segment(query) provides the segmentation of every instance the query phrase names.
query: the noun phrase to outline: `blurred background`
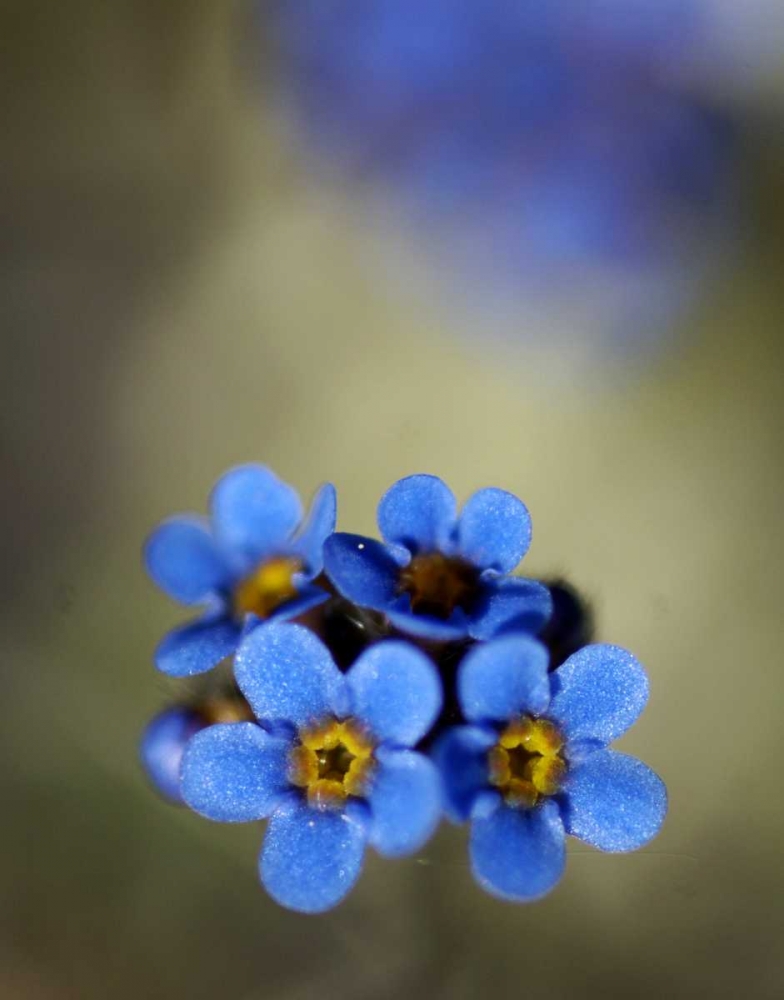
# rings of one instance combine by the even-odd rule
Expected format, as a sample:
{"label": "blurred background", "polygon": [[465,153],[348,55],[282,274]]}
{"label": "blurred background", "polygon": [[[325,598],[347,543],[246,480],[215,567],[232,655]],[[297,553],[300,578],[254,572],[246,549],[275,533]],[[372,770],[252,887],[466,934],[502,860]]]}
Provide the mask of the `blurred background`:
{"label": "blurred background", "polygon": [[[530,997],[782,996],[782,908],[781,671],[784,293],[784,10],[776,0],[615,0],[501,3],[463,0],[273,0],[265,4],[80,0],[67,4],[1,3],[0,273],[3,491],[3,671],[0,996],[23,1000],[126,998],[469,998],[520,991]],[[566,575],[595,602],[600,638],[632,648],[651,673],[651,705],[621,746],[651,764],[670,786],[671,812],[660,837],[634,856],[603,856],[574,842],[564,883],[543,903],[515,908],[480,893],[467,870],[464,831],[444,827],[422,856],[394,863],[371,857],[359,886],[337,911],[316,919],[285,912],[264,896],[255,877],[261,828],[216,826],[156,799],[136,762],[139,732],[172,694],[150,664],[153,645],[182,615],[142,575],[139,545],[155,521],[176,510],[203,509],[211,482],[231,463],[263,460],[307,496],[325,479],[338,485],[341,528],[372,534],[378,496],[398,477],[421,470],[444,476],[461,499],[485,484],[511,489],[528,503],[536,530],[526,572]]]}

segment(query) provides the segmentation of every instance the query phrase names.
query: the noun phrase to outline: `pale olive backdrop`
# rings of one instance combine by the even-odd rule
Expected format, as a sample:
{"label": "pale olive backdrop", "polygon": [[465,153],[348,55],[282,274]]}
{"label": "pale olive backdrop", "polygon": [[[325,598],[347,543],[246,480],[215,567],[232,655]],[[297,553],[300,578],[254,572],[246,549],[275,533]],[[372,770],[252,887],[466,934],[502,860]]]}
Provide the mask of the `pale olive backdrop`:
{"label": "pale olive backdrop", "polygon": [[[4,94],[0,162],[0,345],[2,349],[2,820],[0,824],[0,996],[14,1000],[208,1000],[351,1000],[407,998],[777,997],[782,996],[782,568],[784,229],[779,89],[770,82],[743,99],[742,215],[732,263],[686,321],[678,354],[611,378],[542,378],[534,360],[514,366],[469,346],[380,281],[349,213],[304,175],[274,129],[265,100],[265,46],[242,55],[247,9],[203,0],[0,4],[0,88]],[[416,470],[441,474],[461,497],[489,483],[513,490],[530,505],[536,531],[528,571],[566,573],[596,599],[601,637],[632,648],[649,669],[653,694],[647,712],[621,745],[660,771],[671,790],[671,815],[656,842],[633,856],[604,856],[574,844],[563,883],[547,900],[530,907],[505,906],[478,891],[466,866],[463,831],[444,828],[421,857],[394,863],[371,857],[359,886],[341,909],[318,919],[286,913],[265,897],[254,874],[261,827],[221,827],[163,805],[149,792],[135,760],[138,733],[169,692],[150,664],[151,648],[181,614],[143,578],[138,549],[150,525],[170,511],[203,507],[211,482],[230,463],[263,460],[307,495],[325,478],[338,485],[341,528],[373,532],[376,498],[394,479]]]}

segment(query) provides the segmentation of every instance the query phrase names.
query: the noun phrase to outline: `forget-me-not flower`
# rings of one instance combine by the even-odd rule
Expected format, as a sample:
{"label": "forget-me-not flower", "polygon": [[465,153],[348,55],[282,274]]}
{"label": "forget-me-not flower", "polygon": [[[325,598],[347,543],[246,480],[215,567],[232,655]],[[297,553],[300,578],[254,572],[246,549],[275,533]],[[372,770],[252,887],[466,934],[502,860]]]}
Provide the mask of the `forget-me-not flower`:
{"label": "forget-me-not flower", "polygon": [[160,712],[148,723],[141,737],[139,751],[142,765],[147,776],[159,793],[170,802],[181,804],[180,781],[180,769],[185,747],[192,736],[207,724],[196,710],[188,706],[178,705],[169,707]]}
{"label": "forget-me-not flower", "polygon": [[376,516],[383,541],[345,533],[334,533],[324,545],[324,571],[341,594],[355,604],[385,613],[395,627],[410,635],[440,641],[463,638],[486,639],[503,629],[512,627],[536,633],[549,618],[552,604],[548,589],[535,581],[507,576],[527,552],[531,539],[531,521],[527,508],[516,496],[497,488],[480,489],[469,498],[459,515],[454,495],[442,480],[433,475],[414,475],[397,481],[381,498]]}
{"label": "forget-me-not flower", "polygon": [[639,848],[658,832],[667,809],[666,789],[660,778],[638,759],[608,749],[608,745],[634,723],[647,702],[648,682],[642,667],[630,653],[616,646],[599,644],[583,647],[548,676],[547,652],[539,641],[527,636],[508,636],[471,648],[458,670],[458,694],[463,714],[470,724],[449,729],[433,751],[443,777],[447,812],[455,820],[471,819],[470,854],[472,869],[478,882],[493,895],[512,900],[529,901],[547,894],[561,878],[565,862],[565,833],[605,851],[624,852]]}
{"label": "forget-me-not flower", "polygon": [[206,672],[235,650],[243,631],[263,620],[290,619],[323,602],[328,592],[312,582],[322,569],[323,542],[335,528],[336,500],[334,487],[327,483],[318,490],[306,519],[297,492],[263,465],[249,464],[231,469],[218,481],[211,495],[209,520],[195,515],[178,515],[163,522],[151,535],[145,546],[145,564],[152,578],[171,597],[184,604],[206,604],[204,616],[169,633],[156,649],[155,660],[160,671],[179,678]]}
{"label": "forget-me-not flower", "polygon": [[205,693],[204,697],[184,703],[171,705],[155,715],[146,726],[140,740],[139,750],[142,766],[148,778],[162,797],[172,803],[183,804],[180,787],[181,763],[188,741],[199,731],[214,723],[243,721],[252,718],[248,705],[236,690],[218,690]]}
{"label": "forget-me-not flower", "polygon": [[259,721],[211,726],[192,737],[182,764],[182,795],[191,808],[211,819],[228,823],[270,818],[259,862],[261,882],[278,902],[297,911],[318,912],[331,908],[347,894],[360,874],[365,847],[369,844],[387,858],[408,854],[419,849],[434,831],[442,811],[439,775],[429,758],[410,749],[427,733],[441,709],[441,685],[433,663],[423,652],[402,640],[384,640],[365,650],[345,675],[339,671],[328,650],[314,634],[300,625],[273,623],[250,632],[241,643],[235,659],[236,681]]}

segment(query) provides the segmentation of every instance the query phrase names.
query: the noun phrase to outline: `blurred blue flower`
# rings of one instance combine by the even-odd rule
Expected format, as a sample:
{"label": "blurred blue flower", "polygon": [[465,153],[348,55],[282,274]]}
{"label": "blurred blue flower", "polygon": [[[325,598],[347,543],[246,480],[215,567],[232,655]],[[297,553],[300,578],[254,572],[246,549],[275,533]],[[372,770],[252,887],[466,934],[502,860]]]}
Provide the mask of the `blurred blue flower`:
{"label": "blurred blue flower", "polygon": [[547,588],[533,580],[507,577],[529,549],[532,525],[526,506],[512,494],[496,488],[481,489],[469,498],[458,517],[455,496],[442,480],[432,475],[412,475],[397,482],[382,496],[376,515],[384,543],[362,536],[335,532],[324,546],[325,572],[340,593],[355,604],[385,613],[395,627],[411,635],[442,642],[467,637],[486,639],[503,629],[515,628],[536,633],[551,614],[552,602]]}
{"label": "blurred blue flower", "polygon": [[443,777],[447,812],[456,821],[471,819],[470,854],[473,875],[488,892],[503,898],[521,901],[535,900],[550,891],[561,877],[565,862],[565,833],[574,836],[604,851],[623,852],[639,848],[657,833],[666,814],[667,798],[663,781],[641,761],[606,747],[632,725],[645,706],[649,687],[642,667],[630,653],[614,645],[586,645],[548,676],[548,653],[537,640],[524,636],[508,636],[471,648],[458,670],[458,698],[468,724],[447,731],[433,750]]}
{"label": "blurred blue flower", "polygon": [[169,676],[182,677],[206,672],[235,650],[242,633],[263,620],[292,618],[326,600],[328,593],[312,582],[322,570],[322,545],[336,524],[336,499],[334,487],[328,483],[318,490],[305,521],[299,495],[263,465],[250,464],[231,469],[217,483],[211,495],[211,521],[196,515],[178,515],[163,522],[147,540],[144,554],[147,571],[160,588],[180,603],[207,605],[203,616],[167,634],[154,653],[157,667]]}
{"label": "blurred blue flower", "polygon": [[185,747],[192,736],[208,724],[194,708],[183,706],[172,706],[158,713],[146,727],[140,742],[140,758],[145,772],[157,791],[170,802],[181,804],[183,800],[180,791],[180,768]]}
{"label": "blurred blue flower", "polygon": [[443,696],[435,667],[424,653],[400,640],[385,640],[367,649],[344,675],[339,671],[325,645],[311,632],[299,625],[271,623],[246,635],[237,652],[235,666],[236,682],[261,723],[239,723],[213,726],[198,733],[188,744],[182,767],[182,793],[186,802],[200,814],[220,822],[242,822],[270,817],[259,862],[260,879],[270,894],[284,906],[304,912],[321,912],[337,904],[351,888],[360,874],[366,844],[392,858],[418,850],[433,833],[441,814],[440,782],[436,769],[426,757],[410,749],[428,732],[440,710]]}
{"label": "blurred blue flower", "polygon": [[[485,0],[373,0],[359,5],[348,0],[280,0],[269,12],[281,55],[282,91],[290,117],[302,123],[319,172],[329,163],[355,196],[361,187],[393,208],[383,218],[405,219],[425,256],[451,275],[450,292],[496,314],[546,302],[567,326],[597,318],[600,334],[614,346],[639,346],[638,339],[660,335],[662,323],[683,301],[700,273],[695,261],[706,260],[715,228],[725,223],[732,136],[727,120],[686,84],[688,67],[709,34],[711,16],[702,0],[610,0],[596,5],[577,0]],[[516,334],[524,337],[532,327],[517,320]]]}

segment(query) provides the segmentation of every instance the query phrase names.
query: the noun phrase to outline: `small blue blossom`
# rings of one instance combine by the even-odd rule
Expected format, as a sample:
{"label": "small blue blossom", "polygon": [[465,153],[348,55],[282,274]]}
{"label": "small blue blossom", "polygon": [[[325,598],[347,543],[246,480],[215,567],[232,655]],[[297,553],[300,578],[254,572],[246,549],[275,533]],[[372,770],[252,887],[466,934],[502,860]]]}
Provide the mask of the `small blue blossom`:
{"label": "small blue blossom", "polygon": [[640,760],[606,748],[633,724],[647,703],[647,676],[633,655],[617,646],[597,644],[584,647],[548,676],[547,650],[535,639],[525,636],[507,636],[472,648],[459,666],[457,684],[461,709],[469,724],[448,730],[433,750],[443,777],[447,812],[456,821],[471,819],[470,854],[474,876],[487,891],[502,898],[520,901],[535,900],[550,891],[561,878],[565,862],[565,834],[570,834],[603,851],[624,852],[637,849],[657,834],[667,809],[666,789],[661,779]]}
{"label": "small blue blossom", "polygon": [[323,544],[336,525],[336,499],[334,487],[327,483],[317,492],[306,520],[298,494],[263,465],[249,464],[231,469],[217,482],[210,497],[211,520],[195,515],[178,515],[163,522],[151,535],[145,546],[145,564],[150,575],[160,588],[180,603],[205,605],[205,613],[199,618],[169,633],[156,649],[155,660],[160,671],[179,678],[206,672],[235,650],[242,634],[264,619],[291,619],[327,599],[327,593],[311,581],[321,573]]}
{"label": "small blue blossom", "polygon": [[434,832],[441,814],[440,775],[427,757],[410,749],[429,731],[442,706],[441,684],[434,666],[425,654],[402,640],[385,640],[367,649],[344,675],[339,671],[328,650],[312,632],[298,625],[273,623],[247,634],[238,649],[235,661],[236,681],[259,721],[215,725],[200,732],[189,742],[182,765],[182,796],[198,813],[219,822],[242,822],[270,817],[259,862],[260,878],[270,895],[283,905],[298,911],[316,913],[332,908],[349,892],[360,873],[367,844],[389,858],[416,852]]}
{"label": "small blue blossom", "polygon": [[358,535],[335,533],[327,540],[324,550],[325,572],[340,593],[355,604],[385,613],[395,627],[410,635],[440,641],[464,638],[486,639],[509,627],[536,633],[546,622],[553,607],[548,589],[534,580],[507,577],[529,549],[532,524],[526,506],[512,494],[496,488],[481,489],[470,497],[459,516],[454,495],[442,480],[432,475],[412,475],[397,482],[382,496],[376,515],[384,543]]}
{"label": "small blue blossom", "polygon": [[182,804],[180,788],[180,769],[185,747],[192,736],[207,724],[200,714],[192,708],[184,706],[172,706],[157,714],[146,727],[140,742],[140,757],[145,773],[160,794],[172,803]]}

